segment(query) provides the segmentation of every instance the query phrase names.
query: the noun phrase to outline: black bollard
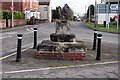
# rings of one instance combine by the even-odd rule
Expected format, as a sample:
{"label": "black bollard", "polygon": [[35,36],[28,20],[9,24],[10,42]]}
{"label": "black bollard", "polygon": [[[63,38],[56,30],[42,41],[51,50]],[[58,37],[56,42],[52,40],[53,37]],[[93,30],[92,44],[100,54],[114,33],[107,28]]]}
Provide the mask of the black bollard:
{"label": "black bollard", "polygon": [[36,49],[37,47],[37,28],[34,28],[34,44],[33,49]]}
{"label": "black bollard", "polygon": [[102,34],[98,34],[98,40],[97,49],[97,53],[96,60],[100,60],[101,58],[101,44]]}
{"label": "black bollard", "polygon": [[16,62],[21,62],[21,50],[22,40],[22,36],[24,35],[20,34],[17,34],[18,38],[17,51]]}
{"label": "black bollard", "polygon": [[97,30],[95,28],[94,32],[94,36],[93,45],[93,49],[91,50],[96,50],[96,46],[97,36]]}

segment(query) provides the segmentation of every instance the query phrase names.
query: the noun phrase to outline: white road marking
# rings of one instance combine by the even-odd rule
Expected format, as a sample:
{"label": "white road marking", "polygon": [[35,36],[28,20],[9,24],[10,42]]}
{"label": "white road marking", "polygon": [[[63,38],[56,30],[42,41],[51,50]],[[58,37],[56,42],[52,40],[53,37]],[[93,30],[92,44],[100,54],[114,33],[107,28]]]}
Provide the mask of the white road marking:
{"label": "white road marking", "polygon": [[27,28],[27,31],[31,31],[31,30]]}
{"label": "white road marking", "polygon": [[35,29],[31,28],[32,31],[35,31],[33,30]]}
{"label": "white road marking", "polygon": [[29,31],[31,32],[23,33],[24,34],[28,34],[33,33],[33,31]]}
{"label": "white road marking", "polygon": [[[112,64],[120,62],[120,61],[113,61],[111,62],[107,62],[99,63],[89,64],[77,65],[73,66],[69,66],[57,67],[51,67],[45,68],[35,69],[23,70],[13,71],[5,72],[3,73],[9,74],[14,73],[18,73],[29,72],[38,71],[47,70],[56,69],[69,68],[78,67],[82,67],[94,65],[101,65],[108,64]],[[1,73],[1,72],[0,71],[0,73]]]}
{"label": "white road marking", "polygon": [[34,29],[32,28],[28,29],[30,28],[27,28],[27,31],[34,31]]}
{"label": "white road marking", "polygon": [[0,39],[3,39],[13,37],[12,35],[17,34],[17,32],[5,32],[7,33],[2,34],[4,33],[0,34]]}
{"label": "white road marking", "polygon": [[[11,54],[0,58],[0,61],[7,58],[12,56],[16,54],[16,52]],[[21,52],[25,51],[30,48],[32,48],[32,45],[31,47],[21,50]]]}
{"label": "white road marking", "polygon": [[[30,45],[33,45],[33,43],[29,44],[27,44],[21,47],[23,48],[29,46],[31,46],[25,49],[22,49],[21,52],[28,50],[28,49],[34,47]],[[0,58],[0,61],[7,58],[12,56],[16,54],[16,52],[11,54]],[[37,42],[40,43],[44,40],[48,40],[50,38],[46,38]],[[12,50],[10,51],[17,50],[17,48]]]}
{"label": "white road marking", "polygon": [[8,36],[4,37],[0,37],[0,39],[3,39],[12,37],[14,36]]}

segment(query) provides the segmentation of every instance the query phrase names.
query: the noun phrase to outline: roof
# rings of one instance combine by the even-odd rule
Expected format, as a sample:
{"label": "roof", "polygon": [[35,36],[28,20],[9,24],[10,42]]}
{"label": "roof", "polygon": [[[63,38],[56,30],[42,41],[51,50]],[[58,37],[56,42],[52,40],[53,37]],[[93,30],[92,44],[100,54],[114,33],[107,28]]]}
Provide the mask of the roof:
{"label": "roof", "polygon": [[120,0],[102,0],[100,1],[106,3],[109,2],[116,2],[120,1]]}
{"label": "roof", "polygon": [[30,12],[36,12],[32,10],[31,10]]}
{"label": "roof", "polygon": [[50,2],[50,0],[39,0],[39,2]]}
{"label": "roof", "polygon": [[50,0],[39,0],[39,5],[49,5],[50,4]]}

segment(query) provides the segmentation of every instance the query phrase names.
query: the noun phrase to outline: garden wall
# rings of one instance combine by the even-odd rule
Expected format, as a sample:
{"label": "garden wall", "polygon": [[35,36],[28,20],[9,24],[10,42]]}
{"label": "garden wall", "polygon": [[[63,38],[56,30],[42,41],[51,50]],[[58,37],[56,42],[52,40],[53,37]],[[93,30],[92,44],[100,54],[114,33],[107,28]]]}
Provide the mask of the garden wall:
{"label": "garden wall", "polygon": [[[12,25],[12,20],[11,19],[5,20],[7,19],[4,19],[0,20],[0,28],[5,28],[13,26]],[[14,26],[26,25],[27,23],[28,22],[24,19],[14,19]]]}

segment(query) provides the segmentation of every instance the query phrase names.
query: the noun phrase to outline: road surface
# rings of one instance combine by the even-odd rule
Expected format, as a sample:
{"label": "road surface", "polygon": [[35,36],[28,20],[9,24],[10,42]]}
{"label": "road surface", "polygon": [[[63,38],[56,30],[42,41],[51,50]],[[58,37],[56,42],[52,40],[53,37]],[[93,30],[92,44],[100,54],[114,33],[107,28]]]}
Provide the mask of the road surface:
{"label": "road surface", "polygon": [[[1,53],[3,57],[4,56],[10,54],[11,52],[15,52],[17,49],[16,50],[17,46],[17,34],[23,34],[22,47],[22,48],[26,48],[32,46],[33,46],[33,37],[34,39],[33,33],[33,29],[31,28],[37,27],[38,29],[38,42],[39,44],[41,40],[45,39],[49,39],[49,36],[50,34],[55,32],[55,24],[53,23],[48,23],[44,24],[34,25],[33,27],[29,27],[18,29],[17,29],[13,31],[4,32],[0,34],[0,41],[2,45],[0,45],[0,47],[2,47],[1,51],[0,49],[0,55]],[[76,34],[77,38],[79,39],[88,40],[92,40],[93,38],[93,30],[90,29],[85,27],[82,22],[71,22],[70,26],[71,28],[71,32]],[[114,34],[110,33],[102,32],[99,31],[98,33],[100,33],[104,36],[103,37],[102,41],[110,42],[113,43],[118,44],[118,34]]]}

